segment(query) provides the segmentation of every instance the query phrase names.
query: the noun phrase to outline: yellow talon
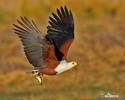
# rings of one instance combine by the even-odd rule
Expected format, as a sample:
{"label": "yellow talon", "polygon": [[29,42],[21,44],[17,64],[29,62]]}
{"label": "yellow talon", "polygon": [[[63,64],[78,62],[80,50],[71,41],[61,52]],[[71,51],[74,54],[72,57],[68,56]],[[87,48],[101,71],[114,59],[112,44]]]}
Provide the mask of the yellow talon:
{"label": "yellow talon", "polygon": [[37,71],[35,74],[34,72],[34,76],[38,81],[42,86],[42,81],[39,73]]}

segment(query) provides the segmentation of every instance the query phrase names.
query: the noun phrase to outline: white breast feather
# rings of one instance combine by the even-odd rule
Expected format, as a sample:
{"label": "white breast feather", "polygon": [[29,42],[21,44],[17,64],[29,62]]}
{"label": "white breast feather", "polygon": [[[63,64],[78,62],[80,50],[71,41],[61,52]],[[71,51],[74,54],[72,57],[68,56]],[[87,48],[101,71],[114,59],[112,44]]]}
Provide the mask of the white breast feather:
{"label": "white breast feather", "polygon": [[72,64],[68,63],[64,60],[62,61],[61,61],[59,65],[55,68],[55,72],[56,70],[57,74],[61,74],[61,73],[66,71],[72,68],[74,66]]}

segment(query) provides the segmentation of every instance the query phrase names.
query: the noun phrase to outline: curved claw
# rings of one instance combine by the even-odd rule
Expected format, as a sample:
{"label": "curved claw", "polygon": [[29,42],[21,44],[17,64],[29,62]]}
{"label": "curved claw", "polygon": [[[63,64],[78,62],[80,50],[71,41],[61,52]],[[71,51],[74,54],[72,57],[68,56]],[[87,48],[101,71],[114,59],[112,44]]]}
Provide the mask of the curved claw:
{"label": "curved claw", "polygon": [[32,74],[34,75],[34,76],[38,81],[42,86],[42,80],[39,73],[37,72]]}

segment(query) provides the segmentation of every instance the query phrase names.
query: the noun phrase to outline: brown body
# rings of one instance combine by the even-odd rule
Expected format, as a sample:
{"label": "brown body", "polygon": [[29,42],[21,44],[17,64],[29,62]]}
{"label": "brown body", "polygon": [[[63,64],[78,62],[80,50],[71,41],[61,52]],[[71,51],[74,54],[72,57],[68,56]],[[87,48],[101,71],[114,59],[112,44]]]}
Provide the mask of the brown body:
{"label": "brown body", "polygon": [[[41,73],[49,75],[55,75],[57,72],[56,73],[54,69],[58,66],[59,62],[56,56],[54,48],[54,45],[53,45],[47,41],[45,40],[44,39],[45,44],[46,44],[44,53],[43,58],[48,59],[47,63],[43,66],[49,66],[44,68],[43,68],[39,70],[39,73]],[[72,38],[71,40],[69,40],[63,44],[61,48],[60,47],[60,52],[65,55],[63,57],[62,60],[66,60],[67,54],[67,52],[73,40]]]}
{"label": "brown body", "polygon": [[37,72],[44,74],[51,75],[56,75],[57,72],[53,69],[55,68],[48,67],[46,67],[41,69]]}
{"label": "brown body", "polygon": [[44,59],[48,59],[46,63],[47,64],[42,65],[44,66],[48,66],[39,70],[39,73],[50,75],[55,75],[57,72],[54,71],[55,67],[58,66],[59,62],[56,56],[54,48],[54,44],[53,46],[51,43],[44,39],[45,44],[45,48],[43,57]]}

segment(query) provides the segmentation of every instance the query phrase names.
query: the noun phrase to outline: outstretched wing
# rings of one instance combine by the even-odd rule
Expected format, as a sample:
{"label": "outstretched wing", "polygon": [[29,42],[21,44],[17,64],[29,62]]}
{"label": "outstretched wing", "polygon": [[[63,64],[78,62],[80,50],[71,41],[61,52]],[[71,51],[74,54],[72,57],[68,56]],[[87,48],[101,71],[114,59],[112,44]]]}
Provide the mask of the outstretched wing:
{"label": "outstretched wing", "polygon": [[33,20],[32,23],[25,17],[23,17],[25,18],[21,17],[21,21],[17,20],[17,22],[23,27],[18,26],[14,24],[14,32],[20,37],[22,42],[24,46],[24,49],[26,56],[28,59],[30,63],[31,64],[35,67],[44,67],[42,66],[45,62],[46,61],[42,58],[44,50],[44,43],[41,41],[45,38],[41,35],[41,33],[34,22]]}
{"label": "outstretched wing", "polygon": [[49,23],[50,25],[46,28],[48,29],[46,37],[47,40],[54,44],[57,57],[59,61],[63,59],[66,59],[67,53],[70,46],[74,38],[74,22],[71,10],[68,10],[66,6],[63,8],[61,5],[60,9],[61,10],[57,9],[57,15],[54,13],[52,13],[53,17],[54,18],[50,17],[49,18]]}

